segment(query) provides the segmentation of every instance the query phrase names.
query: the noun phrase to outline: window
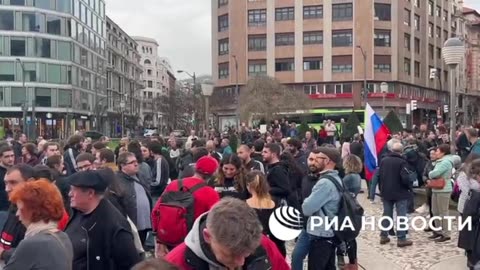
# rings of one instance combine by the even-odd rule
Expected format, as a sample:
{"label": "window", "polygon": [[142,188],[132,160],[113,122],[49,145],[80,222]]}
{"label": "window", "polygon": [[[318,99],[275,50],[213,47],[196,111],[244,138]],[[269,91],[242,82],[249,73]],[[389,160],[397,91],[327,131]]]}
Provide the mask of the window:
{"label": "window", "polygon": [[59,60],[70,61],[72,60],[71,51],[71,44],[70,42],[58,41],[57,42],[58,58]]}
{"label": "window", "polygon": [[414,5],[416,6],[414,7],[420,8],[420,0],[415,0]]}
{"label": "window", "polygon": [[26,100],[26,89],[22,87],[11,87],[11,106],[17,107],[18,106],[22,106]]}
{"label": "window", "polygon": [[436,37],[439,38],[441,37],[441,32],[442,32],[441,28],[437,26],[436,29]]}
{"label": "window", "polygon": [[72,105],[72,97],[71,90],[68,90],[58,89],[58,106],[61,107],[71,107]]}
{"label": "window", "polygon": [[352,20],[353,14],[353,7],[351,3],[346,3],[348,4],[333,4],[332,7],[332,20],[335,21],[345,21]]}
{"label": "window", "polygon": [[262,26],[266,24],[266,9],[254,9],[248,11],[248,25],[251,26]]}
{"label": "window", "polygon": [[248,50],[251,51],[265,51],[266,49],[266,35],[252,35],[248,37]]}
{"label": "window", "polygon": [[391,45],[391,34],[389,30],[375,30],[374,39],[375,46],[382,47],[390,47]]}
{"label": "window", "polygon": [[335,73],[348,73],[352,72],[352,57],[351,55],[349,56],[333,56],[332,59],[332,72]]}
{"label": "window", "polygon": [[51,89],[49,88],[36,88],[36,92],[35,90],[36,96],[36,106],[43,107],[51,107],[52,105],[52,101],[51,103],[52,98],[51,95],[52,97]]}
{"label": "window", "polygon": [[151,64],[151,61],[149,59],[145,59],[147,60],[144,60],[144,64],[149,65]]}
{"label": "window", "polygon": [[289,71],[293,71],[294,69],[294,59],[277,59],[275,65],[275,70],[276,72]]}
{"label": "window", "polygon": [[13,38],[12,36],[10,43],[11,52],[11,56],[25,56],[26,54],[26,43],[25,38]]}
{"label": "window", "polygon": [[374,66],[375,72],[388,73],[392,72],[391,71],[391,56],[387,55],[375,55],[374,58]]}
{"label": "window", "polygon": [[25,0],[10,0],[10,5],[25,6]]}
{"label": "window", "polygon": [[420,77],[420,62],[416,61],[414,63],[414,73],[415,77]]}
{"label": "window", "polygon": [[428,33],[429,37],[432,37],[433,39],[434,31],[434,25],[431,23],[429,23],[428,29]]}
{"label": "window", "polygon": [[441,48],[436,47],[438,48],[436,49],[437,53],[437,57],[438,59],[442,59],[442,53]]}
{"label": "window", "polygon": [[48,15],[47,18],[47,33],[51,34],[60,35],[61,33],[61,18],[60,18],[56,16]]}
{"label": "window", "polygon": [[318,85],[304,85],[304,92],[306,95],[310,95],[319,94],[318,91]]}
{"label": "window", "polygon": [[278,46],[287,46],[294,45],[295,38],[294,37],[294,33],[276,33],[275,36],[275,45]]}
{"label": "window", "polygon": [[[60,65],[52,64],[47,64],[47,78],[48,78],[47,82],[50,83],[60,84],[61,82],[61,67]],[[86,72],[89,77],[89,74],[90,73]]]}
{"label": "window", "polygon": [[323,62],[322,58],[304,58],[303,63],[303,69],[306,70],[319,70],[323,69]]}
{"label": "window", "polygon": [[352,34],[352,30],[334,30],[336,31],[332,31],[332,46],[335,47],[347,47],[352,46],[352,39],[353,41]]}
{"label": "window", "polygon": [[420,31],[420,16],[416,14],[414,16],[414,26],[417,31]]}
{"label": "window", "polygon": [[150,69],[147,70],[147,75],[151,76],[152,74],[152,70]]}
{"label": "window", "polygon": [[432,0],[430,0],[428,6],[428,14],[431,16],[435,15],[434,14],[434,4]]}
{"label": "window", "polygon": [[228,14],[217,17],[219,18],[218,19],[218,32],[220,32],[228,30],[229,24],[229,19]]}
{"label": "window", "polygon": [[0,30],[14,30],[14,18],[13,11],[5,10],[0,10]]}
{"label": "window", "polygon": [[434,50],[434,46],[431,44],[429,44],[428,52],[429,54],[429,58],[432,60],[434,60],[434,54],[435,56]]}
{"label": "window", "polygon": [[436,12],[436,17],[441,17],[441,7],[440,6],[436,6],[435,14]]}
{"label": "window", "polygon": [[218,67],[218,78],[221,79],[227,79],[229,75],[229,63],[220,63]]}
{"label": "window", "polygon": [[410,51],[411,48],[410,43],[411,36],[408,34],[404,34],[404,48],[408,50],[406,51]]}
{"label": "window", "polygon": [[[51,56],[51,43],[50,39],[38,38],[35,39],[37,55],[39,57],[50,58]],[[81,58],[82,60],[84,59],[82,58]]]}
{"label": "window", "polygon": [[319,5],[314,5],[316,6],[304,6],[303,9],[303,18],[306,19],[318,19],[323,17],[323,6]]}
{"label": "window", "polygon": [[448,34],[448,31],[445,30],[443,32],[443,36],[445,42],[449,37]]}
{"label": "window", "polygon": [[404,9],[404,23],[405,25],[410,26],[411,24],[411,14],[410,10],[406,9]]}
{"label": "window", "polygon": [[404,71],[407,75],[411,75],[411,62],[409,58],[404,58]]}
{"label": "window", "polygon": [[307,45],[308,44],[322,44],[323,42],[323,32],[321,31],[314,31],[310,32],[304,32],[303,35],[303,44]]}
{"label": "window", "polygon": [[420,45],[421,47],[420,39],[416,38],[414,40],[414,47],[415,53],[421,54],[420,53]]}
{"label": "window", "polygon": [[266,74],[267,73],[266,60],[260,61],[256,60],[258,61],[249,61],[248,68],[248,70],[249,76],[256,75]]}
{"label": "window", "polygon": [[15,80],[14,71],[15,73],[14,62],[0,62],[0,81],[13,81]]}
{"label": "window", "polygon": [[448,20],[448,11],[447,10],[443,10],[443,20],[446,21]]}
{"label": "window", "polygon": [[391,21],[391,5],[389,4],[374,3],[375,15],[375,20],[386,21]]}
{"label": "window", "polygon": [[147,82],[147,87],[149,88],[153,88],[153,81],[149,80]]}
{"label": "window", "polygon": [[218,54],[221,55],[225,55],[229,53],[229,39],[227,38],[228,39],[224,39],[217,41],[219,42],[218,47]]}
{"label": "window", "polygon": [[276,8],[275,11],[275,20],[278,21],[294,20],[294,14],[295,16],[294,7],[287,7],[285,8]]}
{"label": "window", "polygon": [[223,6],[228,5],[228,0],[218,0],[218,7],[219,7]]}

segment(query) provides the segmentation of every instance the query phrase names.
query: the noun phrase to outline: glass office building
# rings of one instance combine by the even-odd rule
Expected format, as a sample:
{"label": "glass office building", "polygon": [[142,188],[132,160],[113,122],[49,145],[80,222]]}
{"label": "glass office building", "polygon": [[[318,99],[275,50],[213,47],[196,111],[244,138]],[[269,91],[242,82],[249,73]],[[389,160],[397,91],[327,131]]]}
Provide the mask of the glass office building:
{"label": "glass office building", "polygon": [[[106,95],[106,27],[105,4],[104,0],[0,0],[0,118],[3,118],[3,124],[9,130],[22,129],[24,122],[30,126],[31,135],[35,134],[53,138],[64,137],[76,130],[90,130],[94,128],[95,113]],[[28,110],[26,121],[22,120],[24,107]],[[36,126],[32,121],[32,110],[35,110]]]}

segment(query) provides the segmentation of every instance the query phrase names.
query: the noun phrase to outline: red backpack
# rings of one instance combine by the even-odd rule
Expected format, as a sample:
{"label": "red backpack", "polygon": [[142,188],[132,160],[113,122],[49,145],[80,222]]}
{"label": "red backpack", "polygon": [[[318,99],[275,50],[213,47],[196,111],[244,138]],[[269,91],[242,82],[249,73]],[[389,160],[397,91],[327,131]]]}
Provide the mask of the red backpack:
{"label": "red backpack", "polygon": [[183,179],[178,179],[178,191],[169,191],[162,194],[158,202],[155,206],[152,212],[152,229],[157,238],[157,241],[168,246],[174,247],[182,243],[192,227],[195,220],[194,213],[194,200],[193,193],[199,189],[206,186],[206,183],[200,183],[188,189],[183,186]]}

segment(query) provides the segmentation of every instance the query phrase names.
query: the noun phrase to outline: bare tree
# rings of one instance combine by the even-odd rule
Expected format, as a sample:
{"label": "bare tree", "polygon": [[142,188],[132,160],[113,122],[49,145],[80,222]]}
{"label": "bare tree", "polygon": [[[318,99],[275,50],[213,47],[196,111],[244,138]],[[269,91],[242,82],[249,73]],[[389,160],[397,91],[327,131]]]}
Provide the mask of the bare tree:
{"label": "bare tree", "polygon": [[192,95],[189,95],[179,89],[173,89],[168,96],[161,96],[154,99],[154,106],[155,110],[159,112],[163,112],[166,116],[166,121],[168,128],[173,130],[178,129],[185,129],[190,122],[191,117],[194,107]]}
{"label": "bare tree", "polygon": [[267,121],[273,120],[275,116],[281,113],[285,113],[294,112],[298,110],[309,110],[312,106],[312,102],[304,93],[284,85],[274,78],[266,76],[257,76],[249,80],[246,90],[241,92],[239,99],[239,104],[238,108],[241,119],[263,119]]}

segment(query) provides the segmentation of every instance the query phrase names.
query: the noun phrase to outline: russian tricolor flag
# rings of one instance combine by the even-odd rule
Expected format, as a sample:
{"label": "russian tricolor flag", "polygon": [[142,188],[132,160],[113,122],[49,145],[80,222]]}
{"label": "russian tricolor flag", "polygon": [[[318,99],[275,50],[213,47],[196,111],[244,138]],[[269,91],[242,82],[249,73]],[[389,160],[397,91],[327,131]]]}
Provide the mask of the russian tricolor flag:
{"label": "russian tricolor flag", "polygon": [[381,119],[375,112],[368,103],[366,107],[365,118],[365,129],[364,133],[365,145],[364,144],[365,150],[364,152],[365,156],[365,172],[366,180],[370,181],[378,165],[378,157],[385,146],[386,145],[388,136],[390,132],[388,128]]}

